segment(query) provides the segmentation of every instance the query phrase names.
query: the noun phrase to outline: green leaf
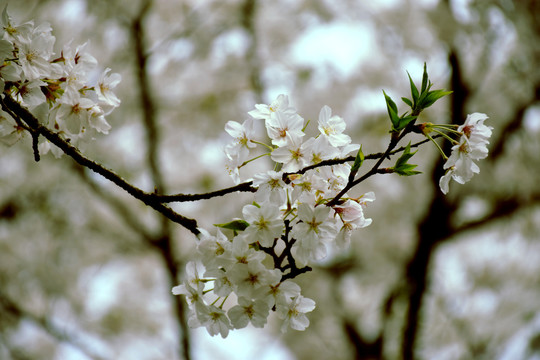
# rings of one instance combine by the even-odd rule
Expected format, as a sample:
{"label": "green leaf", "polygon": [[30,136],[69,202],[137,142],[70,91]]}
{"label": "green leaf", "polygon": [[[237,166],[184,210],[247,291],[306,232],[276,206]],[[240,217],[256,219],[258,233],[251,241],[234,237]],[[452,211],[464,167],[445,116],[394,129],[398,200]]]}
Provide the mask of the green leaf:
{"label": "green leaf", "polygon": [[417,119],[417,116],[413,116],[411,115],[409,116],[402,116],[399,120],[398,127],[395,129],[398,130],[398,131],[403,129],[411,122]]}
{"label": "green leaf", "polygon": [[410,176],[422,173],[414,170],[412,170],[418,166],[410,163],[409,165],[408,161],[416,152],[411,153],[410,150],[410,141],[404,150],[402,155],[400,157],[396,162],[395,166],[392,168],[393,172],[394,172],[401,176]]}
{"label": "green leaf", "polygon": [[396,167],[398,167],[402,165],[407,163],[407,161],[417,152],[411,153],[410,151],[410,147],[411,143],[409,141],[409,143],[405,148],[402,154],[398,159],[396,162],[395,168]]}
{"label": "green leaf", "polygon": [[447,91],[443,89],[440,90],[436,90],[427,92],[425,96],[422,100],[420,104],[419,104],[423,110],[424,109],[430,106],[438,100],[443,97],[452,93],[452,91]]}
{"label": "green leaf", "polygon": [[419,174],[421,174],[421,172],[420,171],[412,170],[418,166],[416,165],[410,164],[406,164],[404,165],[398,169],[394,169],[394,172],[401,176],[411,176]]}
{"label": "green leaf", "polygon": [[397,106],[393,100],[386,94],[384,90],[383,89],[383,94],[384,94],[387,105],[387,106],[391,107],[394,111],[395,112],[397,113],[398,109],[397,110]]}
{"label": "green leaf", "polygon": [[364,161],[364,155],[362,151],[362,146],[360,146],[360,148],[357,154],[354,162],[351,168],[351,170],[349,175],[349,179],[351,182],[354,178],[359,169],[362,165]]}
{"label": "green leaf", "polygon": [[410,82],[411,92],[413,103],[416,104],[419,97],[419,95],[418,90],[413,81],[409,73],[407,72]]}
{"label": "green leaf", "polygon": [[423,75],[421,88],[421,92],[422,94],[426,92],[428,90],[428,86],[429,80],[427,70],[427,65],[428,64],[424,63],[424,70]]}
{"label": "green leaf", "polygon": [[397,106],[395,103],[383,90],[383,94],[384,94],[387,105],[387,108],[389,116],[393,126],[392,127],[394,131],[398,126],[399,124],[399,117],[397,113]]}
{"label": "green leaf", "polygon": [[232,230],[237,231],[243,231],[250,225],[246,221],[239,219],[238,220],[234,220],[228,223],[220,224],[214,224],[214,226],[218,227]]}
{"label": "green leaf", "polygon": [[409,99],[404,97],[400,98],[402,99],[402,101],[412,108],[413,106],[413,102]]}

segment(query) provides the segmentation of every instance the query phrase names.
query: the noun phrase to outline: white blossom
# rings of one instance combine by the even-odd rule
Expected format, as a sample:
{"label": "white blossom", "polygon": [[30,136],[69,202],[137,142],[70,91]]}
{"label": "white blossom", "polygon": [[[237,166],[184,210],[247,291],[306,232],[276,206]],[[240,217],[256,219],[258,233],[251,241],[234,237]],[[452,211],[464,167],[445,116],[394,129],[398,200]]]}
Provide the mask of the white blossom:
{"label": "white blossom", "polygon": [[273,204],[269,204],[263,207],[259,207],[252,205],[245,205],[242,211],[245,220],[250,224],[245,231],[245,237],[248,241],[250,243],[258,241],[263,247],[271,247],[273,244],[275,239],[280,237],[283,231],[283,221],[278,206]]}
{"label": "white blossom", "polygon": [[303,124],[304,120],[299,116],[280,112],[273,112],[266,123],[267,132],[270,139],[272,139],[272,144],[280,147],[285,146],[290,142],[301,142],[301,138],[305,135],[303,131]]}
{"label": "white blossom", "polygon": [[284,320],[281,329],[282,333],[286,331],[288,327],[301,331],[305,330],[309,325],[309,320],[305,314],[314,310],[315,306],[315,302],[311,299],[299,295],[289,300],[285,306],[280,304],[277,308],[278,316]]}
{"label": "white blossom", "polygon": [[253,178],[253,185],[258,188],[255,194],[255,200],[259,203],[269,202],[275,204],[280,205],[284,203],[286,199],[287,191],[290,187],[283,182],[283,175],[281,172],[271,171],[267,171],[267,172],[255,174]]}
{"label": "white blossom", "polygon": [[206,306],[197,306],[197,317],[201,325],[206,327],[209,334],[213,336],[220,334],[222,338],[226,338],[228,335],[230,329],[232,329],[229,319],[228,319],[224,310],[216,306],[212,305]]}
{"label": "white blossom", "polygon": [[238,300],[238,305],[234,306],[228,311],[228,315],[233,326],[237,329],[244,328],[250,323],[257,328],[263,328],[267,322],[267,320],[269,313],[269,306],[262,300],[252,300],[241,297]]}
{"label": "white blossom", "polygon": [[277,148],[272,152],[271,156],[272,160],[283,164],[282,171],[293,172],[299,170],[307,165],[307,153],[305,147],[302,143],[301,138],[293,137],[289,137],[287,142],[285,146]]}
{"label": "white blossom", "polygon": [[474,113],[467,116],[466,122],[457,129],[463,134],[460,138],[457,144],[452,147],[451,154],[448,158],[443,167],[446,171],[439,181],[439,187],[444,194],[447,194],[449,190],[449,183],[451,179],[461,184],[470,181],[474,174],[480,172],[480,169],[474,161],[480,160],[486,158],[488,154],[487,144],[492,132],[492,128],[483,124],[487,118],[486,114]]}
{"label": "white blossom", "polygon": [[101,75],[96,86],[96,93],[99,101],[102,102],[102,106],[109,106],[112,108],[118,107],[120,104],[120,100],[112,90],[117,87],[121,80],[121,75],[117,73],[107,74],[112,70],[107,67]]}
{"label": "white blossom", "polygon": [[236,264],[227,271],[229,278],[235,289],[236,294],[248,298],[252,298],[258,288],[269,284],[280,278],[279,270],[269,270],[260,262],[253,261],[246,264],[244,263],[240,263]]}
{"label": "white blossom", "polygon": [[271,114],[275,112],[280,112],[285,114],[292,115],[296,114],[296,109],[290,106],[289,105],[289,101],[287,96],[281,93],[270,105],[260,104],[255,105],[256,109],[248,112],[249,115],[256,119],[262,119],[266,120],[270,119]]}
{"label": "white blossom", "polygon": [[321,110],[319,114],[319,123],[318,128],[320,132],[323,136],[327,138],[331,145],[336,146],[334,147],[345,146],[351,142],[351,138],[347,135],[342,133],[346,127],[345,121],[340,117],[336,115],[332,116],[331,113],[331,108],[325,105]]}

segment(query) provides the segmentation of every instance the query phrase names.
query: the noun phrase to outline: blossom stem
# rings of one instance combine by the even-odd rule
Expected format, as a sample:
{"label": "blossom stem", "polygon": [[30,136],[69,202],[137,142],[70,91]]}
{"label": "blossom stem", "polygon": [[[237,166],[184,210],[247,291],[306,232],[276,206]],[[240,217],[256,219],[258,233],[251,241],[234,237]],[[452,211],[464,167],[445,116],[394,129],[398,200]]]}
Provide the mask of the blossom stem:
{"label": "blossom stem", "polygon": [[[451,132],[458,135],[462,135],[462,133],[458,131],[457,132],[458,125],[452,124],[446,124],[434,125],[433,123],[432,128],[437,128],[442,129],[445,131]],[[439,130],[432,130],[441,134],[443,133]]]}
{"label": "blossom stem", "polygon": [[[425,134],[425,136],[429,138],[435,145],[440,153],[444,160],[448,160],[448,158],[440,146],[429,134]],[[441,133],[442,135],[446,137],[446,135]],[[456,141],[450,138],[449,138],[450,140],[454,141]],[[439,133],[438,131],[434,130],[435,131]]]}
{"label": "blossom stem", "polygon": [[271,154],[269,153],[265,153],[248,160],[247,160],[237,167],[240,168],[255,160],[256,160],[264,156],[268,156]]}
{"label": "blossom stem", "polygon": [[248,140],[252,143],[260,145],[265,147],[270,150],[271,153],[274,149],[273,147],[269,145],[262,142],[261,142],[254,140]]}
{"label": "blossom stem", "polygon": [[[437,132],[435,133],[439,134],[448,140],[453,144],[457,144],[459,142],[449,136],[443,132],[439,130],[435,129],[433,129],[433,132]],[[433,139],[429,136],[429,137],[431,140]],[[428,136],[427,133],[426,136]]]}
{"label": "blossom stem", "polygon": [[211,305],[215,305],[221,298],[222,297],[217,297],[211,304]]}
{"label": "blossom stem", "polygon": [[229,296],[228,294],[226,297],[225,296],[222,302],[219,307],[221,309],[222,309],[225,302]]}
{"label": "blossom stem", "polygon": [[302,130],[302,132],[306,132],[305,131],[311,120],[309,119],[308,119],[305,125]]}

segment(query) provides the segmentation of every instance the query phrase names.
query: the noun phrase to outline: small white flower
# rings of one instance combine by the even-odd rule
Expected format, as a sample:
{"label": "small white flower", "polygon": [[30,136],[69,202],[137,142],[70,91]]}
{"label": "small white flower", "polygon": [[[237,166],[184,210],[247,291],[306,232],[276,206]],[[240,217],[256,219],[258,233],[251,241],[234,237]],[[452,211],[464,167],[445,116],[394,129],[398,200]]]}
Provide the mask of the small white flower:
{"label": "small white flower", "polygon": [[283,164],[282,171],[293,172],[299,170],[307,165],[307,153],[305,147],[302,143],[301,138],[289,138],[286,145],[282,147],[276,149],[272,152],[271,156],[272,160]]}
{"label": "small white flower", "polygon": [[316,138],[311,138],[304,142],[304,147],[307,154],[306,157],[309,164],[317,164],[324,160],[332,159],[336,158],[340,156],[340,150],[329,142],[328,138],[324,136],[320,136]]}
{"label": "small white flower", "polygon": [[291,299],[300,295],[301,289],[299,285],[290,280],[281,281],[281,277],[277,272],[275,279],[269,283],[269,284],[258,289],[255,294],[254,298],[264,299],[267,303],[269,307],[272,307],[278,303],[282,305],[288,303]]}
{"label": "small white flower", "polygon": [[275,270],[269,270],[260,262],[251,262],[247,264],[241,263],[236,264],[227,271],[228,277],[233,285],[236,294],[251,299],[257,290],[261,287],[270,284],[275,278]]}
{"label": "small white flower", "polygon": [[204,302],[203,297],[203,292],[205,285],[199,274],[203,272],[204,268],[202,264],[191,261],[186,264],[186,278],[183,283],[175,287],[173,287],[172,292],[175,295],[185,295],[189,304],[202,303]]}
{"label": "small white flower", "polygon": [[290,187],[283,181],[281,172],[271,171],[267,171],[269,172],[255,174],[253,178],[253,185],[259,188],[255,194],[255,200],[261,204],[267,201],[278,206],[283,204],[286,199],[286,190]]}
{"label": "small white flower", "polygon": [[336,230],[328,223],[329,215],[331,209],[329,207],[322,205],[315,207],[309,204],[303,203],[298,206],[298,223],[293,227],[292,236],[298,239],[303,239],[315,237],[319,238],[328,237]]}
{"label": "small white flower", "polygon": [[342,133],[346,127],[345,121],[340,117],[336,115],[331,117],[331,108],[325,105],[321,110],[319,116],[319,123],[318,128],[320,132],[323,136],[327,138],[331,145],[336,146],[345,146],[351,142],[351,138],[347,135]]}
{"label": "small white flower", "polygon": [[186,301],[187,299],[188,304],[193,305],[199,302],[203,302],[203,287],[198,286],[194,288],[187,280],[185,282],[179,285],[172,288],[173,295],[182,295],[186,296]]}
{"label": "small white flower", "polygon": [[298,176],[294,176],[291,182],[293,189],[291,197],[291,201],[297,201],[307,203],[314,203],[320,196],[326,192],[328,185],[324,179],[319,175],[319,172],[311,171]]}
{"label": "small white flower", "polygon": [[87,76],[98,64],[96,59],[92,56],[84,51],[88,43],[72,48],[71,42],[63,47],[62,53],[63,65],[62,70],[66,81],[64,85],[65,91],[79,91],[87,85]]}
{"label": "small white flower", "polygon": [[224,310],[213,305],[206,306],[197,306],[197,317],[201,325],[206,327],[209,334],[213,336],[220,334],[222,338],[227,338],[229,331],[232,327],[229,320],[226,315]]}
{"label": "small white flower", "polygon": [[44,94],[41,90],[41,87],[47,84],[40,80],[32,80],[21,84],[17,90],[17,94],[22,101],[22,104],[30,109],[31,109],[41,104],[46,102],[46,98]]}
{"label": "small white flower", "polygon": [[[366,227],[370,225],[373,219],[365,219],[362,204],[360,201],[347,200],[341,205],[333,206],[334,210],[341,219],[343,224],[336,238],[336,244],[340,249],[344,249],[348,248],[352,231],[357,229]],[[364,199],[364,205],[366,201],[374,201],[368,195],[368,199]],[[374,195],[373,193],[367,193]]]}
{"label": "small white flower", "polygon": [[225,131],[234,138],[233,142],[225,147],[225,153],[229,159],[235,159],[239,166],[248,159],[250,148],[254,148],[256,146],[252,141],[254,138],[255,133],[253,119],[246,119],[243,124],[233,121],[228,121],[225,126]]}
{"label": "small white flower", "polygon": [[189,261],[186,265],[186,274],[185,272],[186,281],[193,287],[197,288],[201,287],[204,288],[204,282],[201,277],[200,274],[204,273],[204,267],[202,263],[193,261]]}
{"label": "small white flower", "polygon": [[329,218],[330,208],[323,205],[315,207],[305,203],[301,203],[298,208],[298,223],[295,224],[290,235],[297,240],[293,248],[295,256],[300,264],[305,265],[314,260],[320,260],[326,256],[327,252],[325,242],[334,239],[337,232],[335,226],[335,219]]}
{"label": "small white flower", "polygon": [[232,282],[229,278],[229,274],[222,268],[214,268],[205,272],[205,277],[214,278],[214,286],[213,293],[221,297],[225,297],[229,295],[234,290]]}
{"label": "small white flower", "polygon": [[287,304],[287,306],[277,306],[277,312],[279,317],[284,320],[281,329],[282,332],[285,332],[289,326],[293,329],[301,331],[305,330],[309,325],[309,320],[305,314],[314,310],[315,306],[315,302],[311,299],[299,295],[290,300]]}
{"label": "small white flower", "polygon": [[493,128],[488,126],[484,125],[484,121],[488,119],[488,117],[486,114],[478,113],[474,113],[468,115],[463,125],[458,127],[458,131],[463,133],[470,143],[483,143],[487,144],[490,137],[491,137]]}
{"label": "small white flower", "polygon": [[271,114],[275,112],[279,112],[291,115],[296,114],[296,110],[294,108],[289,106],[289,101],[287,95],[280,94],[270,105],[260,104],[255,105],[256,109],[248,112],[249,115],[256,119],[262,119],[266,120],[270,119]]}
{"label": "small white flower", "polygon": [[221,265],[220,261],[225,253],[231,252],[232,244],[222,232],[218,229],[216,236],[213,236],[207,233],[201,237],[200,241],[197,247],[197,251],[200,257],[201,261],[205,266],[208,270],[213,269],[217,269]]}
{"label": "small white flower", "polygon": [[120,83],[121,79],[121,75],[117,73],[108,74],[111,70],[110,68],[106,68],[102,74],[96,86],[96,92],[99,100],[105,105],[113,107],[118,107],[121,102],[116,95],[112,90]]}
{"label": "small white flower", "polygon": [[492,133],[492,128],[482,124],[488,117],[484,114],[478,113],[474,113],[467,116],[466,122],[457,129],[463,133],[457,144],[452,147],[451,154],[445,163],[443,167],[446,171],[439,181],[439,187],[444,194],[448,194],[450,178],[461,184],[467,183],[475,174],[480,172],[480,167],[472,160],[480,160],[486,158],[488,154],[487,144],[488,140]]}
{"label": "small white flower", "polygon": [[266,254],[260,251],[257,251],[250,247],[248,242],[244,234],[242,234],[237,236],[233,239],[232,244],[230,251],[226,251],[221,257],[219,262],[225,269],[229,269],[236,264],[247,264],[251,262],[261,262],[266,258]]}
{"label": "small white flower", "polygon": [[53,36],[49,34],[40,34],[37,36],[33,36],[29,39],[27,39],[19,44],[19,58],[22,69],[25,76],[28,80],[34,80],[50,76],[53,67],[49,60],[53,53],[52,50],[55,40]]}
{"label": "small white flower", "polygon": [[28,40],[32,34],[34,27],[34,22],[30,21],[20,25],[16,25],[12,20],[7,11],[7,6],[5,6],[2,15],[0,19],[0,24],[3,30],[3,35],[6,40],[11,40],[18,44],[22,41],[28,41]]}
{"label": "small white flower", "polygon": [[286,146],[288,142],[293,141],[297,142],[297,140],[302,138],[305,135],[303,131],[303,119],[297,115],[290,115],[280,112],[273,112],[268,120],[267,119],[266,126],[268,135],[272,140],[272,144],[279,147]]}
{"label": "small white flower", "polygon": [[238,305],[234,306],[228,311],[228,315],[233,326],[237,329],[244,328],[251,322],[254,327],[259,328],[263,328],[266,324],[269,313],[269,306],[262,300],[252,300],[241,297],[238,300]]}
{"label": "small white flower", "polygon": [[334,196],[342,190],[346,186],[350,172],[351,166],[347,163],[330,166],[326,166],[319,169],[319,175],[326,181],[327,185],[327,190],[325,196],[329,198]]}
{"label": "small white flower", "polygon": [[73,92],[65,92],[63,96],[58,101],[59,106],[57,107],[56,120],[58,126],[57,130],[63,131],[72,136],[76,136],[80,134],[89,122],[90,115],[91,115],[89,110],[93,108],[96,104],[90,98],[82,97],[77,93]]}
{"label": "small white flower", "polygon": [[108,133],[111,128],[110,124],[106,121],[103,110],[99,105],[95,105],[88,109],[89,115],[90,115],[88,120],[89,126],[99,132],[104,134],[108,134]]}
{"label": "small white flower", "polygon": [[262,207],[258,207],[253,205],[245,205],[242,211],[245,220],[250,224],[244,232],[246,239],[251,243],[258,241],[263,247],[273,247],[274,239],[279,238],[282,234],[284,225],[281,216],[280,211],[278,206],[271,204],[266,204]]}
{"label": "small white flower", "polygon": [[0,111],[0,141],[7,146],[11,146],[21,139],[25,132],[23,128],[18,126],[16,122],[12,119],[10,115],[1,110]]}

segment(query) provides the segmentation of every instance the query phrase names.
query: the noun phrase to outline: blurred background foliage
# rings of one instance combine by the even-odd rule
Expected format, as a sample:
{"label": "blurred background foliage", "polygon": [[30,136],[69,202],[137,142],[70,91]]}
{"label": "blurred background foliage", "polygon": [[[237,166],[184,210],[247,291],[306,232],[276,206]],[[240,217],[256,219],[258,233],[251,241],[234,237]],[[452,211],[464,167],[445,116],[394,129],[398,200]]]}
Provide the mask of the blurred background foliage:
{"label": "blurred background foliage", "polygon": [[[183,300],[169,293],[194,249],[195,238],[190,232],[170,223],[104,179],[76,165],[71,159],[46,157],[34,163],[30,136],[11,147],[0,147],[0,359],[272,359],[537,359],[540,355],[540,26],[540,3],[534,0],[391,0],[372,2],[316,0],[216,0],[11,0],[8,9],[15,21],[49,22],[53,27],[58,49],[71,39],[76,45],[90,40],[89,50],[104,68],[110,67],[124,78],[117,92],[123,103],[108,119],[113,131],[84,146],[83,152],[146,191],[169,193],[205,192],[233,185],[224,170],[222,148],[229,139],[222,129],[228,120],[243,121],[255,103],[270,103],[279,93],[287,93],[303,118],[316,119],[323,104],[345,118],[353,142],[362,144],[366,154],[385,150],[389,128],[382,88],[395,99],[409,94],[406,70],[419,83],[424,61],[436,88],[452,89],[455,93],[423,113],[421,121],[462,123],[468,112],[486,112],[494,129],[489,158],[480,163],[481,173],[464,186],[453,185],[445,198],[437,187],[443,163],[434,146],[424,145],[414,158],[423,174],[406,178],[383,174],[360,185],[356,193],[375,191],[378,200],[365,211],[374,224],[355,233],[350,252],[336,254],[299,279],[306,294],[318,302],[307,331],[282,334],[273,320],[265,330],[243,329],[225,340],[213,339],[203,331],[187,331]],[[176,211],[197,220],[204,229],[238,216],[251,195],[237,194],[202,202],[172,205]]]}

